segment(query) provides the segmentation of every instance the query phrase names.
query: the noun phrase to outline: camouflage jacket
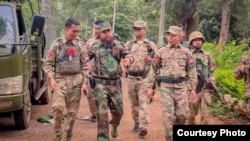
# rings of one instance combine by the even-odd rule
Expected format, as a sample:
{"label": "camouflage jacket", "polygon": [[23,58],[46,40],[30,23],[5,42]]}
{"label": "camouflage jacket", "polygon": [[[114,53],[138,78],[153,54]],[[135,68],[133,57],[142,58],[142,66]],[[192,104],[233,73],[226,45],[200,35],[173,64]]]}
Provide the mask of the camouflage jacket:
{"label": "camouflage jacket", "polygon": [[131,41],[127,41],[125,45],[127,47],[125,48],[129,50],[128,56],[127,54],[126,57],[130,57],[133,58],[133,63],[127,68],[128,72],[130,72],[135,73],[135,72],[139,73],[144,72],[148,73],[150,69],[151,63],[152,62],[145,62],[145,56],[148,56],[152,58],[156,54],[157,48],[155,43],[146,38],[145,39],[143,42],[144,43],[140,43],[135,40],[132,40],[132,46],[130,47],[129,48],[130,44]]}
{"label": "camouflage jacket", "polygon": [[86,46],[90,60],[91,61],[93,61],[93,66],[94,68],[92,73],[90,74],[93,76],[98,78],[109,79],[118,79],[121,77],[122,73],[121,74],[120,60],[122,56],[123,52],[123,46],[121,42],[115,40],[113,46],[111,47],[105,47],[100,41],[96,42],[93,44]]}
{"label": "camouflage jacket", "polygon": [[[246,83],[250,83],[250,68],[249,70],[250,66],[249,68],[250,64],[250,56],[248,55],[243,55],[241,58],[240,62],[238,63],[234,71],[234,75],[236,79],[240,79],[244,78],[244,80]],[[243,67],[243,69],[241,70],[238,69],[238,65],[239,66]]]}
{"label": "camouflage jacket", "polygon": [[[204,49],[197,50],[194,48],[192,49],[191,50],[191,51],[193,55],[194,59],[199,59],[203,62],[202,63],[204,66],[202,71],[212,80],[214,80],[214,72],[216,68],[216,65],[214,60],[212,56],[209,52],[202,50]],[[204,70],[205,69],[207,70]]]}
{"label": "camouflage jacket", "polygon": [[157,78],[158,77],[164,77],[168,78],[177,79],[183,77],[187,80],[180,83],[174,84],[169,83],[165,83],[164,86],[169,87],[177,88],[181,88],[186,87],[187,83],[190,82],[191,86],[191,87],[194,91],[196,89],[197,81],[197,73],[195,63],[196,63],[190,51],[186,48],[180,45],[173,47],[169,45],[165,46],[167,47],[162,47],[158,49],[152,61],[152,67],[151,67],[149,76],[148,85],[149,88],[152,88],[154,82],[156,78],[156,71],[158,74]]}
{"label": "camouflage jacket", "polygon": [[[192,48],[191,51],[193,56],[196,61],[196,69],[198,69],[202,71],[210,80],[211,82],[215,84],[215,81],[214,72],[216,68],[216,65],[212,56],[209,52],[205,51],[202,49],[198,50],[194,48]],[[197,63],[199,62],[196,60],[199,59],[201,61],[202,65]],[[188,86],[189,91],[190,90],[190,86]]]}
{"label": "camouflage jacket", "polygon": [[[73,48],[74,50],[73,57],[77,52],[80,62],[80,74],[82,74],[82,81],[84,82],[88,82],[88,70],[86,62],[87,62],[86,56],[83,55],[87,53],[87,52],[85,48],[83,48],[81,41],[77,40],[77,39],[70,42],[66,42],[68,41],[64,38],[66,37],[61,37],[63,38],[59,38],[53,41],[47,54],[45,60],[43,67],[44,70],[47,74],[49,78],[55,77],[54,78],[60,77],[58,78],[60,78],[62,74],[61,75],[60,71],[57,72],[56,67],[57,67],[59,63],[58,58],[59,60],[59,54],[67,54],[67,49],[69,48]],[[64,57],[63,61],[69,61],[69,56],[65,58]],[[74,75],[78,75],[76,74],[71,74]]]}

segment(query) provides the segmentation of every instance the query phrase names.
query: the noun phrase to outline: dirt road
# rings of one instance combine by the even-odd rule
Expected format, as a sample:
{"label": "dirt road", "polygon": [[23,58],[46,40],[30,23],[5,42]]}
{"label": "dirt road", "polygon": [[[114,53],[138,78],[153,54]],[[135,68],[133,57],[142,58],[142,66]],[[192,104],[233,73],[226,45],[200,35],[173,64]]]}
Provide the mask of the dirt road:
{"label": "dirt road", "polygon": [[[13,119],[9,120],[11,119],[0,117],[0,141],[52,141],[54,136],[53,129],[53,124],[46,124],[37,122],[37,119],[42,116],[46,116],[51,115],[52,111],[51,110],[51,103],[47,105],[32,105],[32,113],[30,125],[28,129],[24,130],[15,130]],[[130,107],[128,99],[127,89],[126,85],[126,81],[123,81],[123,88],[124,110],[124,114],[123,118],[119,127],[119,133],[118,138],[114,139],[110,136],[112,141],[138,141],[142,140],[147,141],[164,141],[162,120],[161,115],[161,111],[160,98],[159,94],[155,94],[154,101],[150,105],[150,123],[148,129],[148,135],[143,138],[139,138],[137,134],[132,132],[133,124]],[[97,124],[89,121],[81,120],[77,119],[74,129],[73,141],[96,141],[96,134],[97,129]],[[89,116],[90,114],[87,101],[85,96],[82,96],[81,107],[78,116]]]}

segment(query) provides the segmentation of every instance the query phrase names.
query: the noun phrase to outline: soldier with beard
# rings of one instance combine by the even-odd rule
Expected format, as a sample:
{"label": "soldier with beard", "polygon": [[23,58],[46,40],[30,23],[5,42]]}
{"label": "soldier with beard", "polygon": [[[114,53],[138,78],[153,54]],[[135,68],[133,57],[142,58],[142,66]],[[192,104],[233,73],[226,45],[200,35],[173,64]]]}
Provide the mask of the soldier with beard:
{"label": "soldier with beard", "polygon": [[[193,55],[194,59],[196,59],[196,67],[197,71],[198,69],[202,71],[210,80],[214,85],[215,83],[215,79],[213,73],[215,70],[216,65],[212,56],[209,52],[202,50],[202,46],[205,41],[205,40],[201,32],[197,31],[195,31],[190,34],[189,39],[189,44],[193,46],[192,47],[191,51]],[[208,124],[208,119],[210,118],[211,108],[211,93],[208,88],[206,88],[199,77],[199,73],[198,76],[198,80],[197,87],[202,87],[200,93],[197,93],[197,97],[195,101],[193,102],[190,101],[190,93],[188,93],[189,99],[189,105],[190,111],[186,124],[195,124],[195,117],[200,109],[201,113],[201,124]],[[201,85],[198,84],[203,84]]]}
{"label": "soldier with beard", "polygon": [[[123,115],[123,102],[121,84],[122,69],[120,65],[120,60],[123,55],[124,51],[122,43],[114,39],[110,24],[107,22],[105,22],[101,24],[100,23],[99,28],[101,32],[100,37],[100,41],[87,47],[89,59],[93,61],[93,65],[92,78],[90,82],[95,96],[95,101],[97,109],[97,122],[98,126],[97,131],[97,141],[109,141],[109,123],[112,127],[111,132],[112,137],[115,138],[118,136],[118,132],[117,127],[119,126],[121,119]],[[111,120],[109,120],[108,113],[109,108],[111,112]]]}
{"label": "soldier with beard", "polygon": [[[101,33],[99,25],[104,23],[104,21],[102,20],[98,20],[94,22],[93,31],[95,35],[95,36],[87,40],[86,45],[87,49],[89,46],[93,46],[91,45],[96,44],[100,42],[100,35]],[[96,113],[95,98],[94,94],[93,89],[90,88],[90,85],[88,85],[88,92],[87,99],[89,106],[90,111],[92,115],[89,120],[93,122],[96,122]],[[93,67],[93,63],[91,60],[89,63],[88,61],[88,66],[90,73],[92,71]],[[91,77],[91,73],[90,74],[90,78]]]}

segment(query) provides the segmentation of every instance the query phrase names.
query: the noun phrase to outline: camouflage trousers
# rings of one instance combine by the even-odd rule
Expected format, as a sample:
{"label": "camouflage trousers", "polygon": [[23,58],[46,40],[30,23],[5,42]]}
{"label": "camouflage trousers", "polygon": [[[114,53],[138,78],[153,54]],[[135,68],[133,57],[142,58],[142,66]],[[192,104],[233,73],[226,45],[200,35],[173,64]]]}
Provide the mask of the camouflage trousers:
{"label": "camouflage trousers", "polygon": [[[211,116],[211,93],[207,90],[209,89],[202,89],[201,93],[197,93],[197,98],[195,102],[189,102],[189,116],[188,116],[186,124],[193,125],[191,124],[195,124],[195,118],[198,113],[199,109],[200,111],[201,117],[200,121],[201,120],[199,124],[209,124],[209,119]],[[187,94],[190,95],[190,93]]]}
{"label": "camouflage trousers", "polygon": [[[115,126],[118,126],[119,125],[123,115],[123,99],[122,94],[121,83],[116,85],[105,85],[98,83],[97,82],[94,90],[95,94],[95,98],[97,110],[97,122],[98,126],[97,131],[97,140],[100,141],[109,141],[109,124],[111,124]],[[110,109],[111,115],[111,120],[109,120],[108,111],[108,109]]]}
{"label": "camouflage trousers", "polygon": [[92,115],[92,117],[96,117],[96,109],[95,100],[95,96],[93,91],[94,90],[90,88],[90,85],[88,85],[88,92],[87,99],[89,107],[89,109]]}
{"label": "camouflage trousers", "polygon": [[173,88],[163,87],[161,83],[160,90],[161,99],[162,111],[162,116],[164,128],[164,134],[166,138],[169,137],[173,136],[173,126],[174,124],[179,125],[184,125],[188,114],[189,109],[188,106],[187,89],[186,87],[182,88]]}
{"label": "camouflage trousers", "polygon": [[147,88],[148,90],[147,83],[148,78],[143,79],[133,78],[128,77],[130,78],[127,79],[129,99],[131,107],[132,116],[134,123],[139,123],[140,128],[146,128],[146,130],[150,119],[149,116],[149,111],[148,104],[149,100],[147,97]]}
{"label": "camouflage trousers", "polygon": [[53,112],[54,126],[54,130],[56,137],[57,138],[61,139],[62,137],[62,125],[63,121],[65,123],[65,127],[66,135],[65,134],[66,139],[70,140],[72,136],[73,127],[75,122],[76,116],[78,112],[81,98],[81,95],[80,88],[74,88],[70,87],[70,88],[66,85],[66,81],[59,81],[57,85],[57,89],[55,91],[54,89],[53,98],[53,102],[52,106]]}

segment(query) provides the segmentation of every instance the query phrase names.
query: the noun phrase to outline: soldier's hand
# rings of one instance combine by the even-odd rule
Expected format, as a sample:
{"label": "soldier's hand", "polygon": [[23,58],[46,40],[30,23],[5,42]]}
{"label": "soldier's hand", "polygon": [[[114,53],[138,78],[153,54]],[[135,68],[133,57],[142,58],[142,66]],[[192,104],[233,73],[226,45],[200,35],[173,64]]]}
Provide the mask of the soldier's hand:
{"label": "soldier's hand", "polygon": [[122,72],[122,77],[126,77],[128,73],[126,68],[123,66],[121,66]]}
{"label": "soldier's hand", "polygon": [[81,89],[81,93],[82,91],[83,95],[87,96],[88,94],[88,90],[87,83],[83,83]]}
{"label": "soldier's hand", "polygon": [[193,103],[197,100],[197,96],[195,90],[191,90],[190,95],[190,102]]}
{"label": "soldier's hand", "polygon": [[90,75],[93,70],[93,64],[89,62],[88,61],[87,65],[89,73],[90,73]]}
{"label": "soldier's hand", "polygon": [[245,67],[245,65],[241,64],[240,63],[237,67],[238,71],[242,72],[243,74]]}
{"label": "soldier's hand", "polygon": [[152,88],[148,88],[147,91],[147,96],[149,102],[153,96],[153,89]]}
{"label": "soldier's hand", "polygon": [[50,84],[52,89],[55,90],[57,86],[56,82],[54,78],[50,78]]}
{"label": "soldier's hand", "polygon": [[130,59],[128,58],[123,58],[125,59],[121,59],[121,65],[125,67],[129,66],[130,64]]}
{"label": "soldier's hand", "polygon": [[147,57],[146,55],[144,59],[145,63],[150,63],[151,61],[151,57],[147,55]]}

